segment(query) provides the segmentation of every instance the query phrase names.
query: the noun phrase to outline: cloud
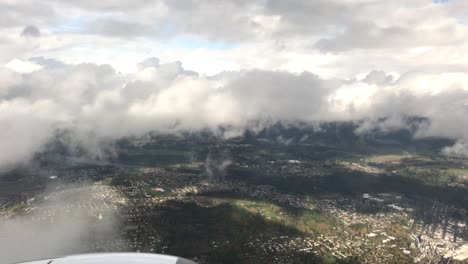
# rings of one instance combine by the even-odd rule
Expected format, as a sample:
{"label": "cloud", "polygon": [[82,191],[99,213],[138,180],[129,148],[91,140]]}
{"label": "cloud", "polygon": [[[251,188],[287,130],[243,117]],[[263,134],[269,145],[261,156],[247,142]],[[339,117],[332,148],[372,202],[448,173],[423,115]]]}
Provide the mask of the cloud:
{"label": "cloud", "polygon": [[10,168],[23,162],[27,162],[36,152],[40,151],[43,147],[53,135],[55,124],[60,121],[64,117],[59,107],[53,102],[49,100],[39,100],[33,101],[18,98],[18,99],[0,101],[0,131],[0,144],[2,151],[0,158],[0,169]]}
{"label": "cloud", "polygon": [[61,61],[49,58],[45,58],[45,57],[40,56],[38,57],[33,57],[28,60],[29,61],[46,68],[51,69],[62,69],[66,67],[67,65]]}
{"label": "cloud", "polygon": [[407,48],[429,46],[438,46],[449,45],[455,43],[463,43],[466,32],[462,34],[457,34],[457,30],[455,25],[444,25],[439,27],[428,29],[421,29],[405,28],[400,26],[386,27],[381,27],[371,23],[357,23],[346,28],[343,33],[336,34],[331,37],[321,39],[315,43],[314,47],[323,51],[328,51],[337,52],[356,49],[390,49]]}
{"label": "cloud", "polygon": [[151,67],[155,68],[159,67],[160,63],[160,62],[159,58],[151,57],[152,58],[148,58],[143,61],[139,63],[138,64],[137,66],[139,70],[145,70],[143,69]]}
{"label": "cloud", "polygon": [[88,33],[108,36],[129,37],[145,36],[155,34],[154,29],[150,26],[134,22],[120,20],[109,18],[105,19],[101,18],[90,22],[85,26],[88,27],[84,30]]}
{"label": "cloud", "polygon": [[0,10],[2,11],[2,15],[0,18],[0,28],[5,28],[22,26],[30,24],[31,25],[39,25],[50,22],[51,24],[55,19],[57,14],[55,12],[53,7],[49,3],[45,2],[38,2],[30,0],[22,0],[20,1],[2,1],[0,4]]}
{"label": "cloud", "polygon": [[25,61],[17,59],[14,59],[6,64],[5,67],[14,71],[22,73],[29,73],[42,68],[41,66],[30,61]]}
{"label": "cloud", "polygon": [[26,37],[40,37],[41,34],[38,28],[30,25],[31,26],[26,26],[23,30],[21,34],[21,36]]}
{"label": "cloud", "polygon": [[449,156],[464,157],[468,157],[468,146],[464,140],[461,140],[457,142],[452,146],[446,147],[442,149],[442,153],[445,155]]}
{"label": "cloud", "polygon": [[[88,252],[94,249],[89,244],[119,239],[118,223],[116,216],[117,210],[113,209],[105,209],[101,202],[105,200],[108,204],[119,206],[108,196],[111,192],[116,198],[118,195],[105,187],[87,186],[68,186],[60,191],[46,192],[45,198],[37,197],[32,202],[27,213],[0,221],[0,231],[2,235],[0,239],[0,253],[2,260],[7,263],[67,255]],[[92,204],[101,211],[92,208],[81,209],[81,204]]]}
{"label": "cloud", "polygon": [[211,178],[223,178],[226,174],[226,169],[233,163],[232,161],[229,157],[229,153],[225,152],[217,153],[212,153],[210,152],[207,156],[204,163],[205,171],[206,175],[210,177]]}
{"label": "cloud", "polygon": [[371,84],[380,85],[386,85],[391,83],[397,78],[391,74],[388,74],[383,71],[371,71],[371,72],[367,74],[363,81],[364,82]]}
{"label": "cloud", "polygon": [[[467,4],[460,0],[441,5],[428,1],[411,1],[397,0],[390,3],[366,0],[324,1],[291,0],[286,4],[280,0],[230,1],[199,1],[137,0],[130,4],[119,0],[106,1],[102,4],[95,1],[61,1],[45,0],[38,4],[30,0],[0,3],[0,9],[3,15],[0,19],[0,63],[4,64],[15,58],[25,60],[31,57],[50,57],[76,64],[87,62],[112,64],[118,71],[130,72],[134,69],[124,65],[135,65],[137,61],[149,56],[157,56],[167,61],[180,59],[188,69],[205,74],[219,73],[226,70],[258,69],[269,70],[284,70],[294,72],[311,71],[331,77],[347,78],[376,69],[402,73],[427,67],[464,65],[464,56],[468,51],[464,42],[468,35],[468,29],[463,21]],[[41,30],[41,37],[32,41],[17,34],[24,29],[24,25],[33,25]],[[195,40],[201,44],[197,47],[184,44],[189,40]],[[234,48],[217,50],[216,44]]]}
{"label": "cloud", "polygon": [[239,135],[246,129],[257,131],[279,122],[286,124],[311,123],[338,121],[364,122],[358,132],[371,131],[376,128],[385,132],[407,127],[407,117],[421,117],[429,120],[414,131],[416,137],[443,137],[459,140],[467,140],[468,129],[464,121],[468,108],[468,75],[462,72],[454,72],[441,74],[430,72],[410,72],[399,77],[380,71],[372,71],[363,78],[350,80],[325,79],[308,72],[297,74],[280,71],[254,70],[222,73],[214,76],[207,76],[184,70],[180,62],[161,63],[157,58],[151,57],[140,63],[137,72],[133,74],[120,74],[108,65],[85,64],[69,65],[53,61],[54,67],[46,67],[26,74],[3,70],[6,82],[0,88],[0,146],[10,154],[0,156],[0,167],[10,167],[26,161],[42,150],[47,142],[53,139],[58,131],[69,131],[68,144],[86,149],[93,157],[105,157],[116,140],[126,137],[138,137],[150,132],[159,133],[175,133],[208,129],[227,137]]}

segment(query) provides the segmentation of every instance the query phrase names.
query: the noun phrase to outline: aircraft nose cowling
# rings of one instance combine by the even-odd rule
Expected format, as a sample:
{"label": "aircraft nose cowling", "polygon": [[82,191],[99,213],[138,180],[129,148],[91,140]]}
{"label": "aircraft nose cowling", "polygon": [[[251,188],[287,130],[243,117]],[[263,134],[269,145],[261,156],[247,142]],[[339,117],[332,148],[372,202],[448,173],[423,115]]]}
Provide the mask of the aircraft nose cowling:
{"label": "aircraft nose cowling", "polygon": [[22,263],[23,264],[197,264],[194,262],[180,257],[158,254],[134,253],[104,253],[100,254],[92,254],[76,255],[68,256],[60,258]]}

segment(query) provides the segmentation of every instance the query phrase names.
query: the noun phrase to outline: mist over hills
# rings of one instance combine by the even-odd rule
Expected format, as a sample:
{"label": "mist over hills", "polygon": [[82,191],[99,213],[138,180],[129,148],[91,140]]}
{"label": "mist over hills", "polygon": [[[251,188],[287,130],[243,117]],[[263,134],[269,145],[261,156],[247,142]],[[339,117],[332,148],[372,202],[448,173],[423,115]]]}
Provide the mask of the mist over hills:
{"label": "mist over hills", "polygon": [[[101,159],[112,154],[116,141],[132,138],[140,140],[147,135],[180,135],[207,131],[221,138],[235,138],[248,133],[258,134],[274,130],[275,126],[306,128],[326,138],[334,133],[352,141],[352,132],[362,138],[371,138],[375,135],[396,134],[398,130],[409,131],[412,138],[446,138],[457,142],[443,151],[448,154],[464,156],[467,152],[465,143],[466,132],[465,117],[467,92],[459,85],[467,79],[464,73],[452,73],[449,77],[428,72],[410,72],[397,78],[384,72],[373,71],[359,79],[324,78],[310,72],[294,73],[281,71],[249,70],[221,73],[211,76],[203,75],[184,69],[180,62],[160,63],[157,58],[148,58],[139,64],[138,72],[131,74],[121,74],[109,65],[88,64],[70,65],[62,63],[44,64],[41,69],[24,74],[1,68],[1,75],[5,77],[0,88],[0,145],[10,154],[0,156],[0,167],[8,169],[29,161],[35,154],[40,153],[52,142],[59,141],[73,151],[86,152],[94,158]],[[343,132],[333,132],[334,125]],[[432,79],[431,86],[425,84]]]}
{"label": "mist over hills", "polygon": [[[248,144],[254,146],[259,146],[266,143],[280,146],[289,146],[300,145],[313,148],[319,147],[334,148],[344,151],[349,151],[366,155],[411,152],[425,153],[429,155],[445,155],[444,150],[454,145],[456,140],[439,137],[418,137],[418,128],[427,125],[428,118],[407,118],[405,125],[407,128],[383,131],[379,126],[380,122],[375,122],[375,127],[371,130],[361,130],[366,121],[356,122],[333,122],[309,125],[305,123],[291,124],[284,124],[280,122],[257,131],[247,130],[238,136],[226,138],[222,132],[230,129],[221,126],[215,131],[211,130],[195,131],[183,131],[167,134],[151,133],[138,137],[128,137],[120,139],[102,146],[102,152],[100,157],[95,156],[82,146],[69,144],[69,134],[65,132],[60,134],[46,145],[43,152],[37,153],[31,162],[34,163],[39,161],[56,160],[72,161],[105,165],[107,163],[117,164],[121,162],[125,165],[125,157],[128,150],[134,149],[138,150],[152,148],[172,149],[172,148],[192,151],[201,145],[218,147],[229,151],[229,144]],[[187,157],[182,161],[187,162],[196,158],[204,160],[208,152],[195,157]],[[161,162],[168,157],[160,156]],[[380,123],[384,123],[386,119],[381,119]]]}

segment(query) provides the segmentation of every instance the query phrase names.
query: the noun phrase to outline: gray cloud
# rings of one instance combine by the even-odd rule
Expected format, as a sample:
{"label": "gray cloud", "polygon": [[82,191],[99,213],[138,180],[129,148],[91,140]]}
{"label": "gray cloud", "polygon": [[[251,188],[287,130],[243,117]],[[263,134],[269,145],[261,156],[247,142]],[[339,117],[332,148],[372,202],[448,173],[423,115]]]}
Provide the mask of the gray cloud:
{"label": "gray cloud", "polygon": [[49,69],[63,69],[67,67],[68,66],[64,63],[58,60],[50,58],[40,56],[38,57],[33,57],[28,60],[30,61],[37,64]]}
{"label": "gray cloud", "polygon": [[88,33],[101,35],[112,36],[126,37],[147,36],[151,36],[155,34],[155,30],[150,26],[135,22],[108,18],[103,20],[103,18],[91,21],[87,24],[86,29],[83,33]]}
{"label": "gray cloud", "polygon": [[156,68],[159,67],[160,63],[160,60],[158,58],[152,57],[146,59],[137,65],[137,66],[139,70],[143,70],[148,67],[152,67]]}
{"label": "gray cloud", "polygon": [[354,23],[344,29],[344,32],[337,34],[332,37],[319,40],[314,46],[319,50],[336,52],[357,49],[391,49],[415,47],[426,46],[433,46],[446,45],[463,42],[464,36],[457,36],[454,26],[442,26],[434,29],[426,30],[419,30],[411,28],[405,28],[400,26],[390,27],[380,27],[372,23]]}
{"label": "gray cloud", "polygon": [[20,1],[3,1],[0,4],[0,10],[2,14],[0,17],[0,28],[5,27],[10,27],[23,26],[26,24],[37,25],[41,25],[47,23],[52,22],[58,17],[52,6],[48,3],[44,1],[39,2],[35,1],[27,0],[22,0]]}
{"label": "gray cloud", "polygon": [[281,24],[278,33],[283,35],[300,34],[326,34],[334,31],[341,27],[345,27],[348,22],[353,21],[353,14],[359,11],[358,6],[351,2],[329,1],[321,0],[315,1],[293,0],[288,2],[279,0],[271,0],[265,2],[265,13],[270,15],[281,16]]}
{"label": "gray cloud", "polygon": [[373,71],[368,74],[367,75],[363,81],[370,84],[383,85],[388,84],[394,81],[395,79],[395,77],[389,74],[387,74],[383,71]]}
{"label": "gray cloud", "polygon": [[[90,209],[83,209],[78,206],[79,203],[95,203],[99,204],[102,200],[111,190],[102,190],[109,187],[85,186],[68,186],[67,188],[46,193],[43,197],[36,197],[29,207],[29,211],[13,218],[0,220],[0,231],[2,235],[0,239],[0,254],[4,263],[9,263],[49,257],[55,257],[70,254],[78,254],[92,250],[89,243],[119,239],[118,224],[116,216],[117,210],[111,209],[100,209],[103,211],[97,211]],[[109,204],[118,206],[118,204],[112,204],[113,200],[106,196],[105,200]]]}
{"label": "gray cloud", "polygon": [[23,30],[21,34],[21,36],[26,37],[40,37],[41,34],[40,33],[39,29],[37,27],[30,25],[31,26],[26,26]]}
{"label": "gray cloud", "polygon": [[463,140],[456,142],[456,144],[452,146],[446,147],[442,149],[442,153],[448,156],[463,157],[468,157],[468,146],[464,140]]}
{"label": "gray cloud", "polygon": [[92,11],[120,11],[125,12],[125,10],[132,10],[145,8],[150,6],[154,4],[159,1],[149,0],[137,0],[130,2],[123,0],[93,1],[95,0],[68,0],[65,4],[70,6],[74,6],[85,10]]}
{"label": "gray cloud", "polygon": [[[180,62],[162,63],[154,57],[141,62],[138,73],[125,75],[118,73],[109,65],[82,64],[64,66],[61,70],[46,68],[24,75],[6,71],[4,75],[9,81],[0,86],[0,147],[10,155],[1,155],[0,167],[10,167],[26,161],[43,148],[46,143],[54,137],[56,131],[66,130],[71,132],[68,144],[83,147],[96,157],[104,157],[115,140],[125,137],[139,137],[149,132],[164,133],[177,133],[188,130],[210,129],[218,132],[220,126],[231,128],[223,131],[226,137],[238,135],[245,129],[258,130],[277,122],[295,124],[299,122],[358,121],[367,119],[359,131],[371,130],[377,125],[381,131],[389,131],[405,127],[404,118],[413,116],[426,117],[430,122],[415,133],[417,137],[439,136],[460,140],[467,140],[468,128],[464,122],[467,112],[468,92],[466,88],[468,76],[461,72],[440,74],[431,72],[409,73],[396,80],[386,73],[377,71],[371,72],[362,81],[354,80],[324,79],[310,73],[295,74],[279,71],[264,71],[256,70],[224,73],[210,77],[183,70]],[[373,122],[383,117],[388,119],[384,122]]]}
{"label": "gray cloud", "polygon": [[[415,47],[454,45],[463,43],[468,33],[461,21],[463,14],[460,10],[466,10],[466,4],[459,0],[442,5],[438,5],[430,1],[411,1],[397,0],[390,3],[360,0],[332,1],[319,0],[315,1],[299,0],[283,1],[279,0],[231,1],[217,1],[141,0],[129,2],[120,0],[102,1],[69,1],[58,3],[52,0],[43,1],[39,4],[26,0],[17,3],[1,4],[0,9],[4,15],[0,20],[0,26],[13,27],[26,24],[50,27],[52,31],[59,27],[62,33],[86,34],[110,37],[121,37],[126,38],[139,36],[157,39],[182,36],[196,36],[204,40],[236,43],[266,41],[287,43],[300,40],[305,47],[313,47],[323,52],[340,52],[358,49],[403,49]],[[66,26],[61,28],[61,24],[81,27],[79,31]],[[66,14],[71,9],[72,17]]]}

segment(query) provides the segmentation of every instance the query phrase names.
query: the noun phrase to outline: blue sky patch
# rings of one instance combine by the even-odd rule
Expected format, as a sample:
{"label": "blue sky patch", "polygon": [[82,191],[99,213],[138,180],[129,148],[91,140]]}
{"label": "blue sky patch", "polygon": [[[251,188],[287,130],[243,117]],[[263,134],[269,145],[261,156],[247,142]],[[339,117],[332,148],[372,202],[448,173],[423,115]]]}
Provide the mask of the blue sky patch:
{"label": "blue sky patch", "polygon": [[438,4],[446,4],[452,1],[450,0],[432,0],[433,3]]}
{"label": "blue sky patch", "polygon": [[176,46],[177,47],[188,49],[199,49],[220,50],[227,50],[232,49],[238,47],[238,45],[237,44],[221,42],[215,42],[206,40],[190,38],[178,38],[174,40],[169,44]]}
{"label": "blue sky patch", "polygon": [[78,16],[80,17],[75,17],[65,21],[65,22],[57,26],[52,28],[53,33],[54,32],[68,32],[77,33],[82,32],[86,29],[87,18],[83,16]]}

